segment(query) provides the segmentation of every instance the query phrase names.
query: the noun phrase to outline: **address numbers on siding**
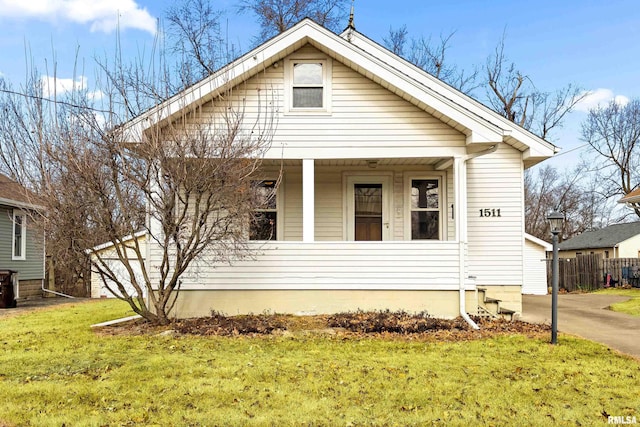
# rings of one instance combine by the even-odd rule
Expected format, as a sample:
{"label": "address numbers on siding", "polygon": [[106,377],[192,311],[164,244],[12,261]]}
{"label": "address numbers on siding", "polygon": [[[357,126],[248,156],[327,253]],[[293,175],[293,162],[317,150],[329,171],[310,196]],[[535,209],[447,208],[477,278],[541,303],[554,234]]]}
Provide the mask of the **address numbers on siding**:
{"label": "address numbers on siding", "polygon": [[479,216],[482,217],[501,217],[501,209],[497,209],[493,208],[489,209],[490,208],[479,209]]}

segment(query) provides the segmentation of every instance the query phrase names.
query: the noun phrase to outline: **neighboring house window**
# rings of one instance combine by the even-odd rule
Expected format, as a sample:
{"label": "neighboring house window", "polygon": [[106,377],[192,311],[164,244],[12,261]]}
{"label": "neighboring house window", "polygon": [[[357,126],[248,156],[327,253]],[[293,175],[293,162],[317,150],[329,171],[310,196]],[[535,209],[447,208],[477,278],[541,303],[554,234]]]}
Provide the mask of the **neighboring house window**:
{"label": "neighboring house window", "polygon": [[277,192],[275,180],[254,181],[256,186],[258,201],[250,226],[250,240],[277,240],[277,219],[278,214],[277,209]]}
{"label": "neighboring house window", "polygon": [[287,61],[285,80],[289,83],[288,99],[289,98],[287,111],[292,112],[306,112],[313,113],[329,111],[330,82],[329,75],[329,63],[327,60],[307,59],[291,59]]}
{"label": "neighboring house window", "polygon": [[26,250],[26,216],[22,213],[14,212],[13,217],[13,230],[12,237],[13,235],[12,256],[13,259],[21,260],[25,260]]}
{"label": "neighboring house window", "polygon": [[609,257],[609,251],[604,251],[605,259],[608,259]]}
{"label": "neighboring house window", "polygon": [[440,178],[412,178],[410,181],[410,198],[409,202],[411,238],[413,240],[427,239],[432,240],[438,240],[442,238],[442,184]]}

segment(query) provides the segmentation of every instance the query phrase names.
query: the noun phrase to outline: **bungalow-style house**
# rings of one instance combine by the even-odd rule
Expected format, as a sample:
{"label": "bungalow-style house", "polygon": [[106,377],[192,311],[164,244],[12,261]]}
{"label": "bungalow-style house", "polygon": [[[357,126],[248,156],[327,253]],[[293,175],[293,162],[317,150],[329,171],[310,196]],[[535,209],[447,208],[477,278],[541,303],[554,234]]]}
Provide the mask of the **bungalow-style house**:
{"label": "bungalow-style house", "polygon": [[574,258],[578,255],[587,255],[591,254],[602,255],[604,259],[611,258],[636,258],[640,257],[640,222],[634,222],[611,225],[598,230],[588,231],[563,242],[558,245],[559,255],[562,258]]}
{"label": "bungalow-style house", "polygon": [[[521,293],[525,277],[525,257],[523,178],[525,169],[554,155],[556,147],[506,119],[471,98],[416,67],[349,27],[338,36],[307,18],[188,89],[129,122],[122,129],[130,143],[143,143],[152,124],[174,120],[182,113],[199,107],[200,115],[213,114],[217,95],[231,84],[249,116],[257,106],[259,94],[268,93],[275,105],[277,123],[269,151],[265,154],[263,177],[267,177],[283,163],[283,175],[269,218],[276,228],[269,241],[258,241],[256,259],[186,271],[174,313],[180,317],[207,315],[213,310],[229,314],[254,312],[322,313],[378,309],[422,311],[445,318],[477,313],[484,300],[499,299],[503,308],[521,312]],[[153,240],[148,240],[146,266],[152,275],[157,273],[162,254]]]}
{"label": "bungalow-style house", "polygon": [[8,271],[17,272],[17,280],[14,286],[14,295],[16,299],[36,298],[42,296],[41,288],[45,273],[44,234],[33,227],[29,213],[40,208],[37,204],[37,198],[21,185],[0,173],[0,271],[6,272]]}

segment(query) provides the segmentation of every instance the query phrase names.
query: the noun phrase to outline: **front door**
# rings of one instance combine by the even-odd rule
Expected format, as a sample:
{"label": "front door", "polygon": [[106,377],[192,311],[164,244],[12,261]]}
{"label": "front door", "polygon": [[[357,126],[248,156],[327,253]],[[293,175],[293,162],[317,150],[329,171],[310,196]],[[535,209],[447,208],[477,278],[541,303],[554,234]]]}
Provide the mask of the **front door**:
{"label": "front door", "polygon": [[355,241],[382,241],[383,218],[382,205],[382,184],[354,184],[354,215]]}
{"label": "front door", "polygon": [[391,240],[391,229],[390,225],[391,211],[391,175],[356,174],[347,175],[345,193],[346,211],[345,209],[346,240],[365,241],[374,241]]}

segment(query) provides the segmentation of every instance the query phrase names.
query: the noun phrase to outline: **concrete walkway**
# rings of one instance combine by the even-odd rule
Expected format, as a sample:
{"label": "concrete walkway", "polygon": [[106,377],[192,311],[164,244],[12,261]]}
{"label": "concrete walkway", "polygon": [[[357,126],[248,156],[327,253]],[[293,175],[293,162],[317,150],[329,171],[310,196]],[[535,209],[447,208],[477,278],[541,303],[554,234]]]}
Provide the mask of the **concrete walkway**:
{"label": "concrete walkway", "polygon": [[[558,331],[580,336],[587,339],[599,342],[619,351],[640,359],[640,318],[622,313],[616,313],[606,308],[611,304],[628,300],[630,297],[607,295],[583,294],[564,294],[558,296]],[[523,310],[522,321],[551,324],[551,296],[523,295]]]}

